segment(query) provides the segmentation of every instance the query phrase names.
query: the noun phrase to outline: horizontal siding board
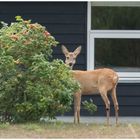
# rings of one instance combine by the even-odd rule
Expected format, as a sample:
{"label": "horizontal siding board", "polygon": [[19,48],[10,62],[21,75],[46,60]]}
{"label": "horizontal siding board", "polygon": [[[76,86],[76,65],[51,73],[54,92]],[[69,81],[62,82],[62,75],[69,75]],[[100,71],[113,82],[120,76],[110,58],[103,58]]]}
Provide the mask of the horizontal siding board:
{"label": "horizontal siding board", "polygon": [[73,34],[83,34],[84,30],[83,25],[82,24],[76,25],[78,24],[67,24],[61,23],[63,24],[45,24],[47,28],[47,30],[51,32],[53,34],[68,34],[66,33]]}
{"label": "horizontal siding board", "polygon": [[81,69],[79,70],[85,70],[86,69],[86,65],[76,64],[75,64],[73,68],[73,69],[77,70]]}
{"label": "horizontal siding board", "polygon": [[81,44],[85,43],[85,42],[84,38],[85,39],[84,35],[74,35],[66,34],[68,35],[63,35],[59,34],[61,35],[54,35],[54,36],[56,39],[57,40],[60,42],[63,42],[63,44],[71,43],[72,44],[79,43],[83,43]]}
{"label": "horizontal siding board", "polygon": [[60,14],[64,13],[68,15],[69,14],[73,14],[71,13],[76,14],[76,13],[81,14],[85,14],[85,11],[80,9],[85,9],[85,7],[86,1],[85,4],[78,2],[1,2],[0,7],[0,13],[4,14],[8,14],[10,10],[10,13],[19,14],[40,14],[44,13],[49,14]]}
{"label": "horizontal siding board", "polygon": [[[120,97],[140,97],[140,93],[137,89],[137,91],[134,90],[134,92],[126,92],[127,90],[127,88],[125,92],[124,92],[120,89],[118,90],[117,88],[117,96]],[[92,96],[94,96],[93,94]],[[95,94],[95,96],[96,96],[96,95]]]}
{"label": "horizontal siding board", "polygon": [[[140,96],[138,97],[130,97],[124,96],[126,97],[118,97],[118,102],[120,106],[127,106],[125,105],[132,106],[140,106]],[[92,95],[94,96],[90,96],[86,97],[88,96],[83,96],[82,99],[82,101],[89,100],[91,98],[96,105],[104,105],[104,103],[100,95],[98,96],[96,96]],[[110,98],[109,98],[111,102],[111,105],[113,105],[112,99]]]}
{"label": "horizontal siding board", "polygon": [[117,95],[120,96],[135,96],[140,97],[140,84],[133,84],[129,83],[131,84],[119,84],[117,88]]}
{"label": "horizontal siding board", "polygon": [[[21,17],[22,15],[22,18],[27,19],[32,19],[33,22],[39,22],[49,24],[51,24],[55,22],[56,25],[57,23],[60,24],[60,23],[62,24],[69,23],[67,24],[72,24],[77,23],[84,24],[85,21],[84,20],[83,15],[78,15],[74,14],[72,15],[68,14],[70,15],[62,15],[64,14],[58,15],[53,14],[55,15],[46,15],[34,14],[36,15],[28,14],[29,15],[24,14],[24,16],[22,13]],[[7,18],[6,14],[1,14],[0,17],[1,20],[2,18],[5,22],[7,20]],[[13,15],[10,14],[9,16],[10,18],[8,20],[12,21],[15,17],[16,15],[14,14],[15,15],[11,14]],[[18,15],[20,14],[16,14]]]}
{"label": "horizontal siding board", "polygon": [[[139,115],[137,111],[138,109],[139,111],[139,106],[128,106],[130,107],[126,106],[122,106],[119,111],[119,116],[139,116]],[[99,116],[99,115],[104,116],[106,116],[106,113],[105,108],[104,108],[101,106],[99,106],[98,109],[98,111],[94,113],[94,115]],[[89,112],[83,109],[81,109],[81,115],[85,116],[89,115],[88,116],[91,114]],[[111,116],[114,116],[115,112],[114,114],[114,110],[115,109],[111,108]]]}
{"label": "horizontal siding board", "polygon": [[[60,55],[62,58],[64,55],[62,52],[62,48],[61,50],[62,45],[65,45],[69,51],[74,51],[77,47],[81,45],[82,46],[81,44],[71,44],[73,45],[65,44],[59,44],[58,46],[53,48],[53,52],[54,50],[53,54],[56,55]],[[85,50],[83,46],[80,53],[80,55],[76,58],[83,57],[85,57],[82,55],[85,55]]]}
{"label": "horizontal siding board", "polygon": [[[122,106],[121,108],[120,106],[119,115],[120,116],[140,116],[139,112],[138,111],[140,108],[139,106]],[[106,111],[104,107],[105,106],[98,106],[98,108],[97,112],[93,113],[95,114],[89,114],[91,113],[86,110],[84,109],[81,109],[81,116],[94,116],[92,117],[97,116],[106,116]],[[67,115],[69,116],[73,116],[74,112],[72,107],[72,110],[71,111],[64,114],[64,115],[68,116]],[[114,108],[111,108],[110,116],[111,114],[111,116],[115,116]]]}

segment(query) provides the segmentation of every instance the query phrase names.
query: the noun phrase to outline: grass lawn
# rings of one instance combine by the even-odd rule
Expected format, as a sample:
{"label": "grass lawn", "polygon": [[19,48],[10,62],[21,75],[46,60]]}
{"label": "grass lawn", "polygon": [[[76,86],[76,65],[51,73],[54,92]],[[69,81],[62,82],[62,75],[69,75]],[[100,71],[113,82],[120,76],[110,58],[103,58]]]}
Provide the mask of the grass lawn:
{"label": "grass lawn", "polygon": [[118,126],[113,125],[107,126],[103,124],[94,124],[96,123],[90,124],[83,124],[75,125],[72,123],[65,123],[58,121],[57,122],[47,123],[35,123],[15,124],[7,124],[9,123],[4,124],[0,124],[0,138],[140,138],[140,124],[121,124]]}

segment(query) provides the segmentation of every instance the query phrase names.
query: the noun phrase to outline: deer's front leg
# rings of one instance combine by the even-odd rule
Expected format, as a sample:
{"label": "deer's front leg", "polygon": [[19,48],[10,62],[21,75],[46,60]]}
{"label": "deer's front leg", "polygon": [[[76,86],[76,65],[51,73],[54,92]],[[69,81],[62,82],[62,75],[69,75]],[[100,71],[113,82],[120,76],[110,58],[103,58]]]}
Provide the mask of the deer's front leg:
{"label": "deer's front leg", "polygon": [[74,123],[78,123],[76,122],[80,123],[80,113],[81,99],[81,92],[76,92],[74,95]]}

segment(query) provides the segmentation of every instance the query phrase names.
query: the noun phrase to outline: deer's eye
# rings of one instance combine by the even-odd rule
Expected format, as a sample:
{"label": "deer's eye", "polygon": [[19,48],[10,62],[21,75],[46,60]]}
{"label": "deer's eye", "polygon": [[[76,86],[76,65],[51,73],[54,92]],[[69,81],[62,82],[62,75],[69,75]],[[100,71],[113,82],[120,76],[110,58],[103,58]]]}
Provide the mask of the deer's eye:
{"label": "deer's eye", "polygon": [[69,57],[66,57],[66,59],[69,59]]}

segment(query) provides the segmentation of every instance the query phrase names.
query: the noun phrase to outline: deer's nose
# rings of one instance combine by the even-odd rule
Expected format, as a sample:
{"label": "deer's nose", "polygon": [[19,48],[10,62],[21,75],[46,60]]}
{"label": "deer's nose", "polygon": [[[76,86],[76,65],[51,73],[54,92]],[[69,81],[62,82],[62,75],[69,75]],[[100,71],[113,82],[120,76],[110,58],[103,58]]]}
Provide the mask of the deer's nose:
{"label": "deer's nose", "polygon": [[72,66],[73,64],[74,63],[69,63],[69,66]]}

